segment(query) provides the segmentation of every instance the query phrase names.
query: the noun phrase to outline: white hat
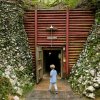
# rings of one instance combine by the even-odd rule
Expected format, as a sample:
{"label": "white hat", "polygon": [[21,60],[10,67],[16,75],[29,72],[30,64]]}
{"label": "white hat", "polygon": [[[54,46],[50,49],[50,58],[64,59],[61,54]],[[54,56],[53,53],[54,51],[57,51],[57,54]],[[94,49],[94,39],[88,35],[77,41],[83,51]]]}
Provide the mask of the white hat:
{"label": "white hat", "polygon": [[55,68],[55,66],[56,65],[52,64],[51,63],[50,68]]}

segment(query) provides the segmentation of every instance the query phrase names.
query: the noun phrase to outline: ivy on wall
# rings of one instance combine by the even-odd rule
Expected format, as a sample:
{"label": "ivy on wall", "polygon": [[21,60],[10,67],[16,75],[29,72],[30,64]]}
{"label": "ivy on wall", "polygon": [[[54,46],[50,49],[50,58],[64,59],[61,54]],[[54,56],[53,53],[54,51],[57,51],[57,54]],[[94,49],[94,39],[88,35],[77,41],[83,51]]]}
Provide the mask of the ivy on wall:
{"label": "ivy on wall", "polygon": [[[27,34],[25,32],[23,22],[23,11],[21,7],[22,6],[17,6],[17,5],[12,3],[0,2],[0,77],[4,77],[8,78],[11,83],[11,84],[13,88],[13,93],[20,95],[22,95],[23,94],[25,89],[32,86],[33,85],[33,81],[34,73],[32,71],[32,58],[28,44],[27,38]],[[0,91],[0,100],[2,100],[2,94]],[[6,85],[5,83],[4,85]]]}

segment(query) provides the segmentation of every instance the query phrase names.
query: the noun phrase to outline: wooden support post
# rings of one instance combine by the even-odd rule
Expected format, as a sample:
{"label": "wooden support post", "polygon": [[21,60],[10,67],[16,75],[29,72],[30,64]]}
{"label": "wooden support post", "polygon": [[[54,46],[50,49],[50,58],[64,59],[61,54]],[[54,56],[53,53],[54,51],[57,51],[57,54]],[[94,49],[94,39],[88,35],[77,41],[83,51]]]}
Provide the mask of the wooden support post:
{"label": "wooden support post", "polygon": [[[36,53],[37,55],[37,10],[35,10],[35,62],[37,62],[36,59],[36,55],[37,57]],[[36,63],[34,64],[38,65]]]}
{"label": "wooden support post", "polygon": [[68,51],[69,45],[69,9],[67,9],[66,14],[66,67],[65,65],[66,69],[66,74],[70,73],[69,72],[69,49]]}
{"label": "wooden support post", "polygon": [[37,41],[37,10],[35,10],[35,49],[36,51]]}

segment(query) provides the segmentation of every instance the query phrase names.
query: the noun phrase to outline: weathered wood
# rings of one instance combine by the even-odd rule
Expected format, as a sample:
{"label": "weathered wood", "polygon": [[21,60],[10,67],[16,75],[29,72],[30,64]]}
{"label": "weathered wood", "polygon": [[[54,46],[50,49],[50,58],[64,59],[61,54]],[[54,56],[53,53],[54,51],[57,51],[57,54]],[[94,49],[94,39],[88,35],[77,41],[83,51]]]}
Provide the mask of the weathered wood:
{"label": "weathered wood", "polygon": [[[84,46],[84,44],[86,40],[92,25],[94,22],[94,15],[92,11],[84,10],[69,10],[69,14],[66,10],[39,10],[35,11],[33,10],[29,10],[25,12],[24,23],[26,32],[27,32],[28,39],[31,51],[32,51],[34,67],[35,65],[35,51],[36,45],[38,45],[44,47],[50,47],[51,45],[51,39],[49,39],[47,38],[51,36],[51,33],[49,31],[45,30],[52,25],[54,27],[58,29],[54,32],[52,34],[56,38],[52,40],[52,47],[59,47],[64,48],[62,47],[66,46],[66,54],[65,52],[66,58],[66,65],[65,63],[66,69],[65,67],[66,73],[70,73],[69,72],[74,64],[75,64],[78,58],[80,53],[82,50]],[[66,17],[67,18],[67,22],[66,19]],[[66,16],[67,14],[67,17]]]}
{"label": "weathered wood", "polygon": [[[24,14],[24,25],[26,33],[27,33],[29,46],[30,46],[30,50],[32,54],[33,58],[33,70],[35,73],[36,68],[35,67],[35,18],[34,20],[35,16],[35,12],[33,10],[32,12],[28,11]],[[31,15],[28,14],[31,13]],[[31,18],[31,22],[30,20]],[[30,41],[31,40],[33,41]]]}

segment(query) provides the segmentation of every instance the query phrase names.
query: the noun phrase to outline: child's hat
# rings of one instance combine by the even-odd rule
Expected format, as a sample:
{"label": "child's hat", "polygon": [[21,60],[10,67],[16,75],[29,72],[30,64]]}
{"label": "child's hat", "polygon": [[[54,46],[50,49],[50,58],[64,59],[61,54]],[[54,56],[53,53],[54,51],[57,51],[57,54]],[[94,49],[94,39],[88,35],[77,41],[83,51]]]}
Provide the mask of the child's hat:
{"label": "child's hat", "polygon": [[50,64],[50,68],[55,68],[55,65],[53,63],[51,66]]}

